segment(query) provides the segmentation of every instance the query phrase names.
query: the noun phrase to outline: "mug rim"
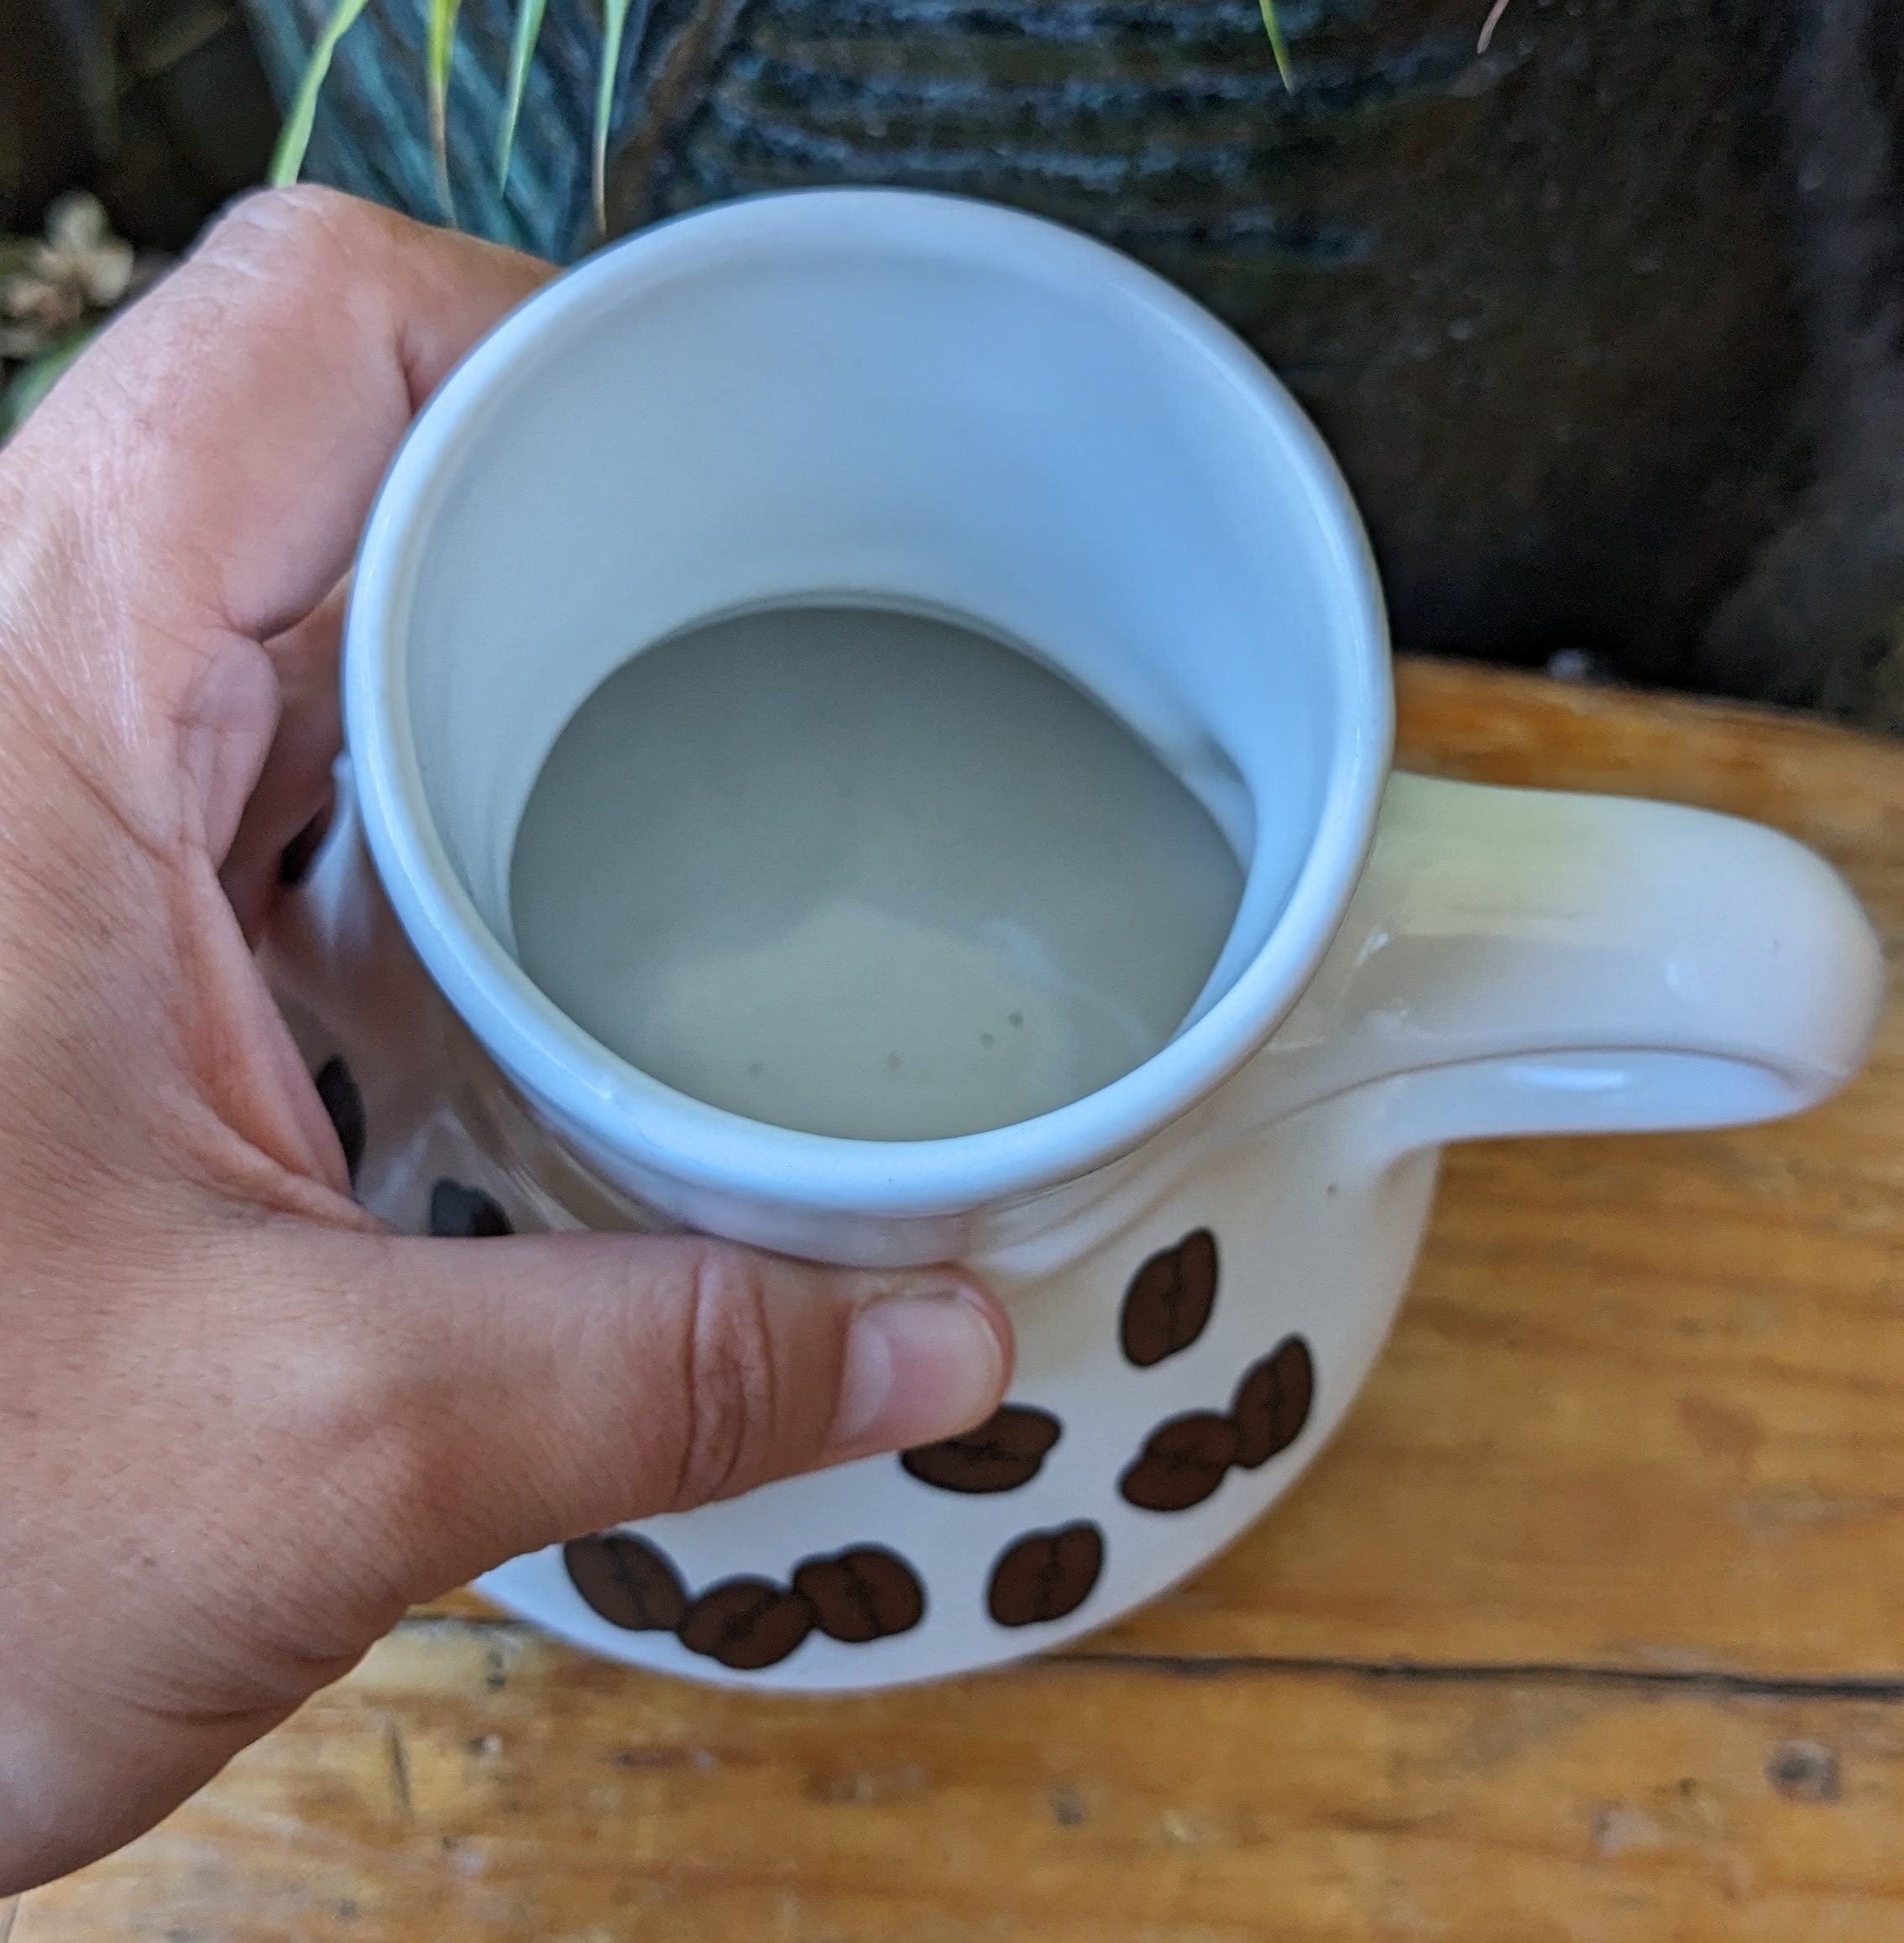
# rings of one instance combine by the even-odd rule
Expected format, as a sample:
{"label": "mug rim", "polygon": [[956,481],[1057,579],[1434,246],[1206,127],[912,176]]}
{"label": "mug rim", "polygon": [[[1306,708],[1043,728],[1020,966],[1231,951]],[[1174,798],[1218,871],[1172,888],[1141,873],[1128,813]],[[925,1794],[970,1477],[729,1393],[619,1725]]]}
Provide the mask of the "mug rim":
{"label": "mug rim", "polygon": [[[541,287],[468,352],[415,418],[381,484],[360,543],[347,620],[343,671],[346,741],[366,840],[400,926],[439,990],[503,1069],[554,1123],[651,1173],[693,1186],[787,1205],[895,1218],[949,1213],[1033,1193],[1085,1175],[1131,1152],[1212,1093],[1258,1049],[1304,992],[1342,922],[1371,846],[1392,750],[1393,708],[1386,619],[1374,559],[1356,507],[1332,456],[1295,400],[1243,342],[1189,296],[1119,251],[1050,221],[973,199],[910,190],[826,188],[767,193],[686,212],[603,249]],[[1092,1094],[1034,1118],[982,1132],[912,1141],[866,1141],[788,1130],[707,1105],[645,1073],[587,1033],[541,992],[485,924],[452,869],[430,812],[408,719],[405,622],[419,550],[458,462],[486,411],[546,342],[588,316],[628,304],[659,282],[805,238],[823,247],[850,239],[980,255],[999,271],[1032,266],[1107,315],[1146,313],[1259,414],[1264,441],[1305,493],[1328,546],[1337,708],[1314,837],[1268,937],[1217,1000],[1143,1063]]]}

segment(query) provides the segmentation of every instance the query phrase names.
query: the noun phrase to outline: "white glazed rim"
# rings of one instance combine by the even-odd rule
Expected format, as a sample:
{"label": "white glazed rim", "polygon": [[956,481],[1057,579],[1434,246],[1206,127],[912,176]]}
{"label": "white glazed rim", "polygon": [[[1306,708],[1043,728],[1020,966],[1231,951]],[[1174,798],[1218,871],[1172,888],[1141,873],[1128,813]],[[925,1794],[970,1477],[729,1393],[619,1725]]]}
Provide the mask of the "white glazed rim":
{"label": "white glazed rim", "polygon": [[[1253,1052],[1300,997],[1339,925],[1370,845],[1391,753],[1393,708],[1385,619],[1375,565],[1355,506],[1331,456],[1300,407],[1244,343],[1189,298],[1128,258],[1053,222],[968,199],[908,191],[818,189],[754,197],[677,217],[599,253],[536,294],[473,349],[418,416],[385,478],[361,544],[349,608],[343,676],[347,738],[366,835],[386,892],[414,948],[449,1002],[500,1063],[594,1142],[677,1181],[787,1205],[886,1218],[945,1214],[1032,1193],[1087,1173],[1128,1152],[1206,1096]],[[406,616],[421,541],[473,427],[537,348],[591,312],[638,300],[644,288],[804,235],[819,245],[892,240],[913,253],[940,241],[955,254],[1064,279],[1074,297],[1088,292],[1108,314],[1145,312],[1260,422],[1266,455],[1300,472],[1330,549],[1336,606],[1335,726],[1315,841],[1265,945],[1208,1011],[1142,1066],[1090,1096],[1034,1119],[976,1135],[907,1142],[866,1141],[787,1131],[716,1109],[667,1086],[616,1056],[559,1011],[500,946],[458,881],[432,821],[411,739],[405,669]]]}

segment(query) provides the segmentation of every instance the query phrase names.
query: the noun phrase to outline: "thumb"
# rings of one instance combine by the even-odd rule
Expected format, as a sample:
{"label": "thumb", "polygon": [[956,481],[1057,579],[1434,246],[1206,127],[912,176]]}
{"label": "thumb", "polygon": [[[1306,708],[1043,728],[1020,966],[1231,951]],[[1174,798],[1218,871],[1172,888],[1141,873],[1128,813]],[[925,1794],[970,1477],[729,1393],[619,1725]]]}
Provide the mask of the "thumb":
{"label": "thumb", "polygon": [[947,1437],[986,1418],[1000,1402],[1012,1361],[1012,1327],[996,1297],[955,1268],[866,1273],[832,1270],[698,1237],[571,1235],[455,1240],[338,1235],[328,1244],[358,1259],[325,1287],[374,1287],[379,1428],[364,1449],[388,1469],[376,1491],[391,1514],[358,1530],[385,1530],[394,1555],[366,1564],[411,1600],[432,1596],[515,1554],[633,1517],[685,1508],[806,1470]]}
{"label": "thumb", "polygon": [[58,1650],[24,1682],[0,1678],[0,1897],[104,1853],[155,1821],[320,1684],[340,1675],[416,1600],[432,1596],[512,1555],[630,1517],[734,1493],[788,1472],[951,1434],[996,1407],[1011,1361],[1010,1328],[996,1298],[951,1268],[885,1275],[834,1272],[698,1239],[582,1235],[458,1240],[404,1239],[277,1217],[221,1229],[209,1248],[165,1263],[152,1299],[121,1304],[126,1340],[104,1359],[103,1397],[136,1394],[136,1407],[86,1421],[72,1470],[104,1483],[67,1570],[29,1574]]}

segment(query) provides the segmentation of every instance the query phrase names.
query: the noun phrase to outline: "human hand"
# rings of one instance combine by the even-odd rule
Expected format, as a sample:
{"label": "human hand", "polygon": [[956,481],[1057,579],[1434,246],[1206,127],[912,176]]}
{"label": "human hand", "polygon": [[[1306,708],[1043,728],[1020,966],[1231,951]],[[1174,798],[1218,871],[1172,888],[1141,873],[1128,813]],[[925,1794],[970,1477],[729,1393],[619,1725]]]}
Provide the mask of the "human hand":
{"label": "human hand", "polygon": [[381,471],[416,408],[468,344],[549,274],[543,265],[317,191],[250,199],[76,363],[0,459],[0,1894],[76,1866],[136,1835],[359,1656],[405,1609],[516,1553],[832,1461],[949,1435],[994,1408],[1010,1361],[1010,1329],[994,1299],[949,1270],[890,1276],[832,1272],[698,1240],[576,1235],[455,1241],[392,1237],[351,1201],[339,1146],[246,943],[269,917],[282,854],[323,810],[336,745],[338,585]]}

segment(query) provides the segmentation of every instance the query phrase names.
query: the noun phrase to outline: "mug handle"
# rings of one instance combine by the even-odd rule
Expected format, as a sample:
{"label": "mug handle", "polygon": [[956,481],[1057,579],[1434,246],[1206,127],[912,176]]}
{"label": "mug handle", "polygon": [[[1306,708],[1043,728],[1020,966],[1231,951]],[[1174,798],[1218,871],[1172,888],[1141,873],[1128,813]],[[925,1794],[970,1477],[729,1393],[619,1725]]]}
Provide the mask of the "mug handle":
{"label": "mug handle", "polygon": [[1710,812],[1655,802],[1452,782],[1397,773],[1389,779],[1371,854],[1344,922],[1303,998],[1254,1063],[1248,1089],[1275,1119],[1351,1090],[1369,1089],[1378,1143],[1388,1158],[1448,1141],[1514,1135],[1711,1127],[1776,1118],[1824,1099],[1857,1071],[1875,1034],[1885,989],[1882,949],[1845,881],[1812,851],[1768,828]]}

